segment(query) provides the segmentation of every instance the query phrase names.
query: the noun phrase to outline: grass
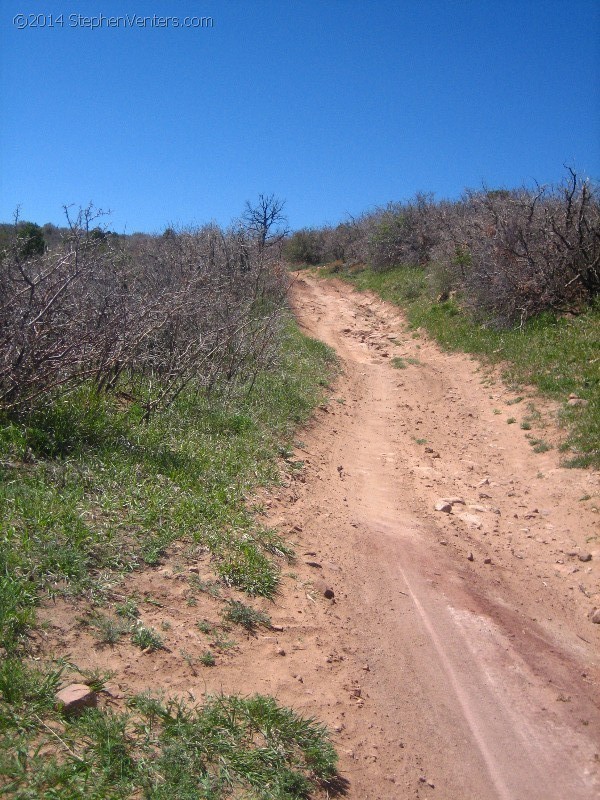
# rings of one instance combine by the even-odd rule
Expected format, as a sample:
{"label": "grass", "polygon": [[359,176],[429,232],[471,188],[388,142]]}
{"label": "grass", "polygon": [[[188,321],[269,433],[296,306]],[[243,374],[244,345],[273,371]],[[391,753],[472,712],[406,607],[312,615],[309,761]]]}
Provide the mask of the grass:
{"label": "grass", "polygon": [[131,635],[131,642],[141,649],[151,651],[161,649],[164,643],[162,638],[158,632],[152,628],[139,624],[133,628]]}
{"label": "grass", "polygon": [[[398,267],[384,272],[375,272],[367,269],[351,273],[339,271],[336,275],[352,283],[357,289],[374,291],[387,300],[405,309],[413,335],[421,328],[437,339],[444,348],[472,353],[491,363],[502,365],[504,380],[513,387],[532,385],[542,394],[562,402],[561,421],[569,430],[565,448],[566,466],[600,467],[600,303],[578,316],[563,316],[546,313],[528,321],[523,329],[499,330],[474,322],[455,300],[437,303],[433,300],[424,269],[410,267]],[[569,407],[566,402],[571,392],[588,402],[586,406]],[[521,402],[522,396],[510,402]]]}
{"label": "grass", "polygon": [[[55,597],[82,598],[93,611],[85,618],[102,644],[116,645],[126,633],[140,649],[162,647],[162,635],[138,621],[140,604],[163,605],[151,598],[119,597],[113,589],[127,572],[159,564],[171,542],[184,540],[192,551],[208,553],[219,577],[206,581],[190,575],[190,589],[208,592],[220,604],[226,585],[255,596],[275,597],[282,568],[294,556],[289,546],[273,531],[261,527],[246,503],[257,486],[279,481],[278,459],[281,448],[289,448],[295,428],[307,419],[331,378],[334,357],[324,344],[305,338],[290,321],[284,333],[279,359],[271,371],[258,377],[252,393],[213,397],[210,402],[201,393],[183,392],[167,411],[144,423],[142,408],[133,403],[124,408],[85,387],[29,414],[0,420],[0,707],[0,793],[7,797],[52,799],[144,797],[219,798],[228,796],[298,798],[333,771],[336,757],[321,726],[301,718],[267,698],[217,698],[198,709],[155,700],[135,701],[126,714],[99,707],[67,721],[54,709],[54,693],[61,683],[65,665],[43,667],[30,660],[28,632],[35,624],[36,605]],[[223,651],[236,643],[219,638],[214,644]],[[103,677],[89,675],[89,681],[99,688]],[[208,650],[199,661],[209,666]]]}
{"label": "grass", "polygon": [[[0,663],[0,732],[11,736],[0,739],[0,784],[3,796],[23,799],[46,798],[65,800],[144,797],[153,800],[176,798],[180,800],[214,800],[231,796],[280,800],[298,800],[335,777],[337,758],[325,728],[311,719],[304,719],[289,709],[280,707],[274,699],[262,696],[243,698],[221,695],[209,698],[201,707],[144,694],[132,697],[125,712],[91,708],[76,716],[64,717],[54,706],[54,693],[60,681],[61,671],[27,667],[20,660],[10,659]],[[54,760],[47,757],[48,748],[59,752]],[[33,728],[37,732],[34,748],[29,741]]]}
{"label": "grass", "polygon": [[233,600],[228,602],[228,607],[224,612],[223,616],[226,621],[243,627],[250,632],[255,632],[258,627],[263,626],[268,628],[272,625],[269,616],[239,601]]}

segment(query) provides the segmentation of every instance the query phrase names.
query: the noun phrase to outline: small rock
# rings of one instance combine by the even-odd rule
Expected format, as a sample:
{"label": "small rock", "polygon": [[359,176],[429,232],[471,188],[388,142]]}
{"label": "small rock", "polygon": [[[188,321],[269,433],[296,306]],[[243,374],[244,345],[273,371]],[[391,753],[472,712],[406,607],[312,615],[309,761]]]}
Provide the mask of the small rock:
{"label": "small rock", "polygon": [[281,647],[276,650],[277,655],[282,657],[286,655],[286,652],[284,648]]}
{"label": "small rock", "polygon": [[488,557],[484,559],[484,564],[490,564],[492,563],[492,559],[489,557]]}
{"label": "small rock", "polygon": [[480,513],[484,513],[488,510],[485,507],[477,504],[473,504],[468,506],[469,509]]}
{"label": "small rock", "polygon": [[580,553],[579,552],[578,557],[581,562],[588,562],[592,560],[592,554],[588,552],[583,552],[585,553]]}
{"label": "small rock", "polygon": [[326,598],[331,600],[334,599],[335,595],[334,591],[331,586],[322,580],[315,581],[315,586],[316,590],[320,593]]}
{"label": "small rock", "polygon": [[278,632],[283,632],[284,630],[284,626],[272,624],[271,627],[272,630]]}
{"label": "small rock", "polygon": [[439,544],[443,546],[447,546],[448,542],[445,540],[440,540]]}
{"label": "small rock", "polygon": [[567,405],[574,407],[578,406],[583,407],[587,406],[589,401],[578,397],[574,397],[567,400]]}
{"label": "small rock", "polygon": [[600,624],[600,609],[596,609],[591,615],[591,619],[592,623],[599,624]]}
{"label": "small rock", "polygon": [[97,696],[95,692],[91,690],[89,686],[75,683],[68,686],[59,691],[56,695],[56,699],[59,705],[67,714],[76,713],[87,707],[94,707],[97,702]]}
{"label": "small rock", "polygon": [[315,568],[322,569],[322,565],[318,562],[314,561],[307,561],[304,563],[309,566]]}
{"label": "small rock", "polygon": [[475,561],[474,560],[474,557],[472,552],[471,551],[467,557],[467,560],[471,562]]}
{"label": "small rock", "polygon": [[465,501],[464,498],[456,496],[452,496],[450,497],[442,498],[442,501],[445,502],[449,503],[452,505],[465,505]]}
{"label": "small rock", "polygon": [[479,487],[490,484],[490,481],[488,477],[486,477],[477,484],[477,487]]}
{"label": "small rock", "polygon": [[199,574],[200,571],[198,567],[196,566],[192,566],[188,567],[188,572],[192,574]]}
{"label": "small rock", "polygon": [[452,509],[452,505],[444,500],[439,500],[435,505],[435,510],[439,512],[451,513]]}
{"label": "small rock", "polygon": [[482,525],[480,518],[474,514],[467,513],[463,513],[459,515],[460,519],[467,524],[478,529],[481,529]]}

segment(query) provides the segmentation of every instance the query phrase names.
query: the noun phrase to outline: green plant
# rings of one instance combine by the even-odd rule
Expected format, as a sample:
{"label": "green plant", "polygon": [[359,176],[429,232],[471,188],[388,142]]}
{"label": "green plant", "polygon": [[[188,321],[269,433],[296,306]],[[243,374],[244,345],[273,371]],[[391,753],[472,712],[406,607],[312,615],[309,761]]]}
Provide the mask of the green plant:
{"label": "green plant", "polygon": [[224,619],[234,624],[240,625],[250,632],[254,632],[259,626],[270,627],[271,623],[269,616],[239,601],[231,600],[228,603],[228,607],[223,613]]}
{"label": "green plant", "polygon": [[163,640],[157,631],[150,627],[143,626],[142,624],[138,624],[133,630],[131,637],[131,642],[135,645],[144,650],[154,650],[161,649],[164,645]]}
{"label": "green plant", "polygon": [[113,645],[119,642],[121,638],[127,631],[128,627],[120,620],[113,617],[96,613],[91,618],[89,622],[93,630],[94,635],[101,644]]}
{"label": "green plant", "polygon": [[512,424],[516,423],[516,418],[512,417],[510,417],[506,419],[507,424]]}
{"label": "green plant", "polygon": [[530,443],[535,453],[541,453],[549,451],[553,447],[542,439],[531,438]]}
{"label": "green plant", "polygon": [[138,618],[140,614],[136,601],[130,597],[124,603],[116,605],[115,608],[116,613],[120,616],[130,620],[134,620]]}
{"label": "green plant", "polygon": [[405,369],[407,366],[406,361],[401,357],[392,357],[391,362],[392,366],[398,369]]}
{"label": "green plant", "polygon": [[201,664],[207,667],[211,667],[216,665],[216,661],[214,656],[212,652],[208,650],[201,655],[199,659]]}
{"label": "green plant", "polygon": [[210,635],[214,630],[215,626],[210,623],[206,620],[201,620],[196,623],[199,630],[206,635]]}

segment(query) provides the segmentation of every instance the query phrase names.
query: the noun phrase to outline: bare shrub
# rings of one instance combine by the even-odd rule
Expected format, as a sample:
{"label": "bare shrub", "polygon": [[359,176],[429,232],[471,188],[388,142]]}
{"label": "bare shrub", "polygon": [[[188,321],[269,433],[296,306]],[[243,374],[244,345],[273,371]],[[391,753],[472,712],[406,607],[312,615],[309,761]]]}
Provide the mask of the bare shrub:
{"label": "bare shrub", "polygon": [[145,407],[147,416],[173,401],[183,388],[193,383],[200,391],[244,382],[251,387],[256,375],[270,363],[276,354],[281,311],[284,306],[286,286],[285,272],[278,264],[274,245],[280,240],[272,225],[280,224],[281,207],[275,204],[264,228],[239,224],[226,231],[213,225],[156,237],[141,234],[123,239],[106,235],[96,224],[98,213],[90,206],[74,215],[66,208],[68,230],[58,248],[25,256],[19,239],[5,250],[0,266],[0,409],[24,408],[60,387],[67,390],[91,379],[99,391],[125,390]]}

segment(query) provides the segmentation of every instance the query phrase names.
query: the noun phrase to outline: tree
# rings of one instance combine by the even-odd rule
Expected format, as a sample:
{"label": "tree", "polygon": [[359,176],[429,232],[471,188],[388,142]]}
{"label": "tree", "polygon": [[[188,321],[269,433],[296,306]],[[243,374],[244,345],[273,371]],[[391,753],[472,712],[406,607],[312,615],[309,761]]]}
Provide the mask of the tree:
{"label": "tree", "polygon": [[31,222],[19,223],[17,230],[17,238],[19,242],[19,249],[20,255],[24,258],[29,258],[33,256],[43,254],[45,250],[45,242],[43,230],[39,225]]}
{"label": "tree", "polygon": [[287,219],[283,213],[285,202],[276,198],[274,194],[268,195],[260,194],[257,203],[253,206],[248,200],[242,217],[242,221],[247,231],[257,240],[260,251],[282,241],[288,232]]}

